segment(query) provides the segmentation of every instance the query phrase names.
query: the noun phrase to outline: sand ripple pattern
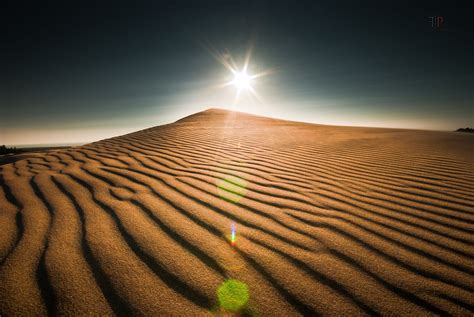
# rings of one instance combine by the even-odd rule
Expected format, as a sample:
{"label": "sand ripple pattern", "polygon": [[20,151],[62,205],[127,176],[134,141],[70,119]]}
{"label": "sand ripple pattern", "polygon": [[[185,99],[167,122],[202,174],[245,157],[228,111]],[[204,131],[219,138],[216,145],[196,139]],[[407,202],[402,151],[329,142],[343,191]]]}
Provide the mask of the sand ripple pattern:
{"label": "sand ripple pattern", "polygon": [[[453,315],[471,317],[474,311],[474,136],[454,133],[312,125],[258,117],[213,109],[172,123],[70,149],[53,151],[2,166],[0,172],[0,316],[84,315],[209,316],[216,305],[216,290],[226,279],[234,278],[246,283],[250,290],[250,312],[265,316]],[[237,237],[235,247],[228,242],[232,222],[237,226]]]}

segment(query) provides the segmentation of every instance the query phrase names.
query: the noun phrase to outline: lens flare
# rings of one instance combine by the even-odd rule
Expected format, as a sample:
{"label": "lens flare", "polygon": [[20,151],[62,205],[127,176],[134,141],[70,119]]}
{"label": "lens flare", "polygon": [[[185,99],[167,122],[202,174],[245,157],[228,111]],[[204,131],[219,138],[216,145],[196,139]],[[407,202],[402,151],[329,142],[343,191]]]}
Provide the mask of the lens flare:
{"label": "lens flare", "polygon": [[247,188],[247,181],[239,177],[231,175],[227,175],[227,176],[221,179],[216,179],[216,186],[218,195],[223,199],[229,202],[236,204],[246,195],[247,191],[246,186]]}
{"label": "lens flare", "polygon": [[231,245],[234,246],[235,246],[236,238],[236,227],[235,223],[232,223],[231,226]]}
{"label": "lens flare", "polygon": [[217,291],[217,295],[220,307],[226,310],[234,313],[239,311],[245,307],[250,297],[249,292],[248,286],[244,283],[238,280],[234,279],[229,279],[220,286]]}

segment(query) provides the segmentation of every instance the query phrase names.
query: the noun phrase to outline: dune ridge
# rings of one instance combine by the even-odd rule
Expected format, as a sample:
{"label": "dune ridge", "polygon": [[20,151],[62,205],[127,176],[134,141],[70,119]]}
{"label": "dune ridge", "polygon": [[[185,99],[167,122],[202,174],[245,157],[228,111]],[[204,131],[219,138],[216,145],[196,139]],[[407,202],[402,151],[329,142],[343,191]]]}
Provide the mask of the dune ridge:
{"label": "dune ridge", "polygon": [[[245,282],[251,290],[247,313],[266,316],[321,315],[353,316],[374,315],[442,315],[471,316],[474,312],[474,140],[472,135],[431,131],[327,126],[273,119],[211,108],[169,124],[77,147],[48,152],[0,166],[0,315],[164,315],[187,316],[218,314],[216,290],[228,278]],[[232,222],[237,228],[237,242],[232,247],[229,238]]]}

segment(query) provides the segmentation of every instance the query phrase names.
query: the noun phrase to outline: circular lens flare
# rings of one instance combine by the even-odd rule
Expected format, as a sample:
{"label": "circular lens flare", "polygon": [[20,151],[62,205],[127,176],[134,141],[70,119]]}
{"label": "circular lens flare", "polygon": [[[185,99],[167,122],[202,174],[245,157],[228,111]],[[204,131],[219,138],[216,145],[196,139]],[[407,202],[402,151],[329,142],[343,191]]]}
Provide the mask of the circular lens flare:
{"label": "circular lens flare", "polygon": [[229,279],[220,285],[217,291],[217,295],[220,307],[227,311],[232,312],[237,312],[245,307],[250,297],[249,290],[248,286],[245,283],[235,279]]}

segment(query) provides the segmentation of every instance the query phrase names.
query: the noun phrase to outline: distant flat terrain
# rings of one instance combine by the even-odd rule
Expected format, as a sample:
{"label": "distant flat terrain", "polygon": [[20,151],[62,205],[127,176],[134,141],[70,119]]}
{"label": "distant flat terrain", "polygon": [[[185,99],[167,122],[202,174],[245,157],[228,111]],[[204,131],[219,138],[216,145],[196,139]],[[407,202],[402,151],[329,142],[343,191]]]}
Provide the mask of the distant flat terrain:
{"label": "distant flat terrain", "polygon": [[[218,307],[217,290],[226,279],[236,279],[248,285],[250,300],[240,315],[282,316],[437,315],[473,316],[474,305],[474,135],[461,133],[329,126],[292,122],[212,109],[168,124],[82,146],[39,153],[0,167],[0,316],[72,315],[98,315],[199,316],[225,315],[224,309]],[[231,244],[231,226],[236,228],[235,243]]]}
{"label": "distant flat terrain", "polygon": [[2,154],[0,154],[0,165],[2,165],[12,163],[19,160],[28,158],[35,157],[38,152],[42,153],[53,150],[67,149],[70,146],[49,146],[47,147],[41,147],[23,148],[16,150],[15,149],[16,153]]}

